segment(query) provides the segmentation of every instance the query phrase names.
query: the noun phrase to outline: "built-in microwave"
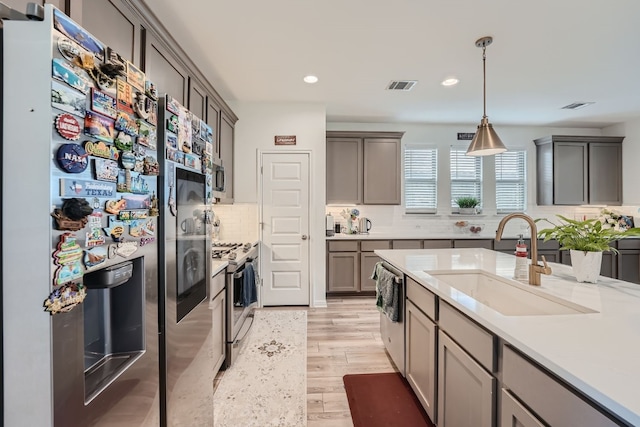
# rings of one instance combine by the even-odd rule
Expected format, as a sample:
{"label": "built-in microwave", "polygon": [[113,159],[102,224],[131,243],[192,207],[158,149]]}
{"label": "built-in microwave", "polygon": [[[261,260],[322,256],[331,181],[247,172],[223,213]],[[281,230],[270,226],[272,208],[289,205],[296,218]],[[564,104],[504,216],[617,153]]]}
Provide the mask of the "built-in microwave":
{"label": "built-in microwave", "polygon": [[226,180],[224,167],[220,158],[216,158],[213,160],[212,175],[212,188],[213,196],[217,198],[224,197],[225,190],[225,182]]}

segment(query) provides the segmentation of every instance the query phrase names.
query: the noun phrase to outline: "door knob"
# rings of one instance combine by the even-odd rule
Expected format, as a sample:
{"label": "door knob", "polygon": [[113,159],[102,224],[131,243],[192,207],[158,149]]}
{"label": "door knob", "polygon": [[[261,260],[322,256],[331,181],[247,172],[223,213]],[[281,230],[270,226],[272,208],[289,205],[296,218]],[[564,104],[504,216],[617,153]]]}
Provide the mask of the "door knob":
{"label": "door knob", "polygon": [[308,236],[306,235],[302,235],[302,240],[307,240]]}

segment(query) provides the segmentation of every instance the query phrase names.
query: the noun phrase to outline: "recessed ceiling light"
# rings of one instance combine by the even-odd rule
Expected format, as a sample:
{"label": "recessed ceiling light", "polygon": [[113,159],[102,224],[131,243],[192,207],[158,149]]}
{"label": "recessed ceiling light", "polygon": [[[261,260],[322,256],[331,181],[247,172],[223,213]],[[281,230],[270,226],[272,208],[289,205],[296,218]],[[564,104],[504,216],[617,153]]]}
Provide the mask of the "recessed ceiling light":
{"label": "recessed ceiling light", "polygon": [[453,77],[449,78],[448,78],[442,81],[441,84],[444,86],[451,86],[456,85],[459,81],[457,78]]}
{"label": "recessed ceiling light", "polygon": [[303,78],[304,82],[311,84],[318,82],[318,77],[317,77],[313,75],[308,75]]}

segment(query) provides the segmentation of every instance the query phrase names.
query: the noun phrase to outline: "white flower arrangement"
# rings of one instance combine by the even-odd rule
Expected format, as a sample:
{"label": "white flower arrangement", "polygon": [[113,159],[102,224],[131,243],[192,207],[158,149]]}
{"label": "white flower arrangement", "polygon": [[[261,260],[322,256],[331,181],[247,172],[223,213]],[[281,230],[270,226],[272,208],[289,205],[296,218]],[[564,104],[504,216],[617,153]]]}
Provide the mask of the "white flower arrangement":
{"label": "white flower arrangement", "polygon": [[358,209],[354,208],[352,209],[343,209],[341,213],[341,216],[346,219],[356,220],[358,216],[360,213]]}
{"label": "white flower arrangement", "polygon": [[601,223],[603,229],[612,228],[616,231],[620,231],[623,232],[634,226],[633,221],[630,217],[621,214],[612,210],[602,209],[598,218]]}

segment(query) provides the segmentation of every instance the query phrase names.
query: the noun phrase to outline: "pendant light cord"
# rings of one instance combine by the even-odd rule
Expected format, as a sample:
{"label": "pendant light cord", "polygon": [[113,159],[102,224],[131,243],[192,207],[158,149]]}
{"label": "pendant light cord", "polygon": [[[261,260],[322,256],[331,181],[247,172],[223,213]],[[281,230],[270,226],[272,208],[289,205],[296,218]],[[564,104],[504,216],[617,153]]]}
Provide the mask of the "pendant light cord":
{"label": "pendant light cord", "polygon": [[483,46],[482,51],[483,49],[483,103],[483,118],[487,118],[486,111],[486,46]]}

